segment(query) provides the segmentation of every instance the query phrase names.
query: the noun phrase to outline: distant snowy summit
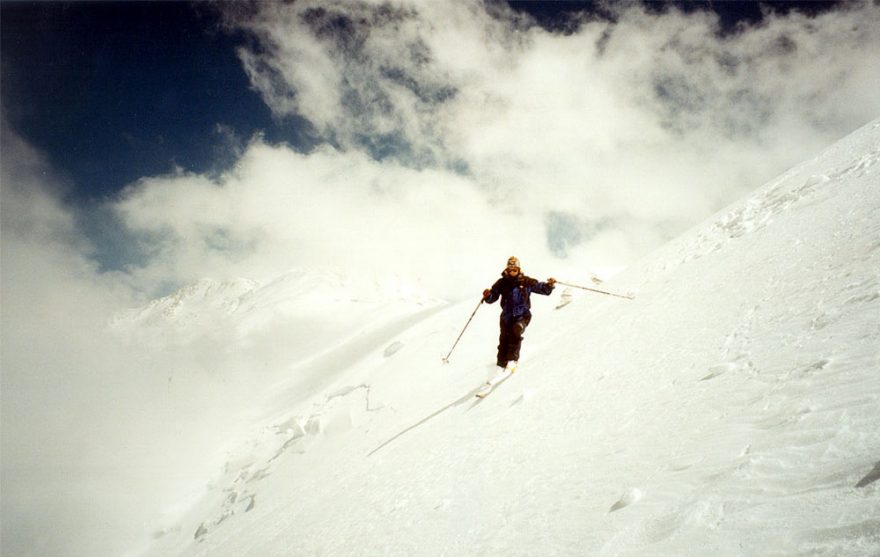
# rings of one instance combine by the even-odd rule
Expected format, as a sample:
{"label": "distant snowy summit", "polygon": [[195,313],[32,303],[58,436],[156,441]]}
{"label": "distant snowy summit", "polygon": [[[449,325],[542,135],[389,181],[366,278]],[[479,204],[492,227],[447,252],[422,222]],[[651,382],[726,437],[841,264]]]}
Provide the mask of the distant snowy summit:
{"label": "distant snowy summit", "polygon": [[185,345],[205,336],[230,335],[241,338],[271,327],[289,325],[291,321],[312,322],[317,328],[327,328],[317,321],[330,321],[345,314],[359,319],[368,312],[378,317],[389,314],[404,314],[445,303],[438,299],[429,297],[421,288],[395,275],[381,275],[373,273],[346,273],[325,269],[294,269],[264,283],[245,278],[222,280],[206,278],[182,288],[173,294],[156,299],[141,307],[126,310],[113,318],[109,326],[117,335],[129,341],[156,344]]}
{"label": "distant snowy summit", "polygon": [[184,322],[206,314],[217,315],[229,315],[237,310],[243,298],[258,288],[258,282],[243,278],[225,281],[204,278],[193,284],[185,286],[173,294],[153,300],[144,306],[123,312],[114,319],[114,324],[120,326],[130,325],[143,326],[153,326],[173,321]]}

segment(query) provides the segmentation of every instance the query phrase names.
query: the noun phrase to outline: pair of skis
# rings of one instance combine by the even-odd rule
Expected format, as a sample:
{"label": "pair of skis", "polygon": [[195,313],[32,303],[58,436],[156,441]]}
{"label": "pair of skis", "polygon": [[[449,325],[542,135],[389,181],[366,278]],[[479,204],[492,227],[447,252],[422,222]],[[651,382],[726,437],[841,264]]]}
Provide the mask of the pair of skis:
{"label": "pair of skis", "polygon": [[499,385],[511,377],[515,372],[517,368],[517,363],[511,362],[504,370],[497,375],[486,382],[478,391],[475,396],[478,398],[483,399],[493,392]]}

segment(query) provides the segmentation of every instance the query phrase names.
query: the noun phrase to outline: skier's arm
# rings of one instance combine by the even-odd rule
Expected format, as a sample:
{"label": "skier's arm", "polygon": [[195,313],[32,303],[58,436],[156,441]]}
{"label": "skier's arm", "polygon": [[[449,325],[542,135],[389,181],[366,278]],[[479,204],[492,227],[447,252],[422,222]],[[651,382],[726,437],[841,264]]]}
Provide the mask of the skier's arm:
{"label": "skier's arm", "polygon": [[483,295],[483,299],[485,303],[491,304],[498,300],[501,294],[499,287],[500,281],[496,281],[490,289],[485,289]]}
{"label": "skier's arm", "polygon": [[539,280],[533,288],[534,292],[544,295],[549,295],[553,292],[555,285],[556,281],[554,278],[550,278],[545,282],[540,282]]}

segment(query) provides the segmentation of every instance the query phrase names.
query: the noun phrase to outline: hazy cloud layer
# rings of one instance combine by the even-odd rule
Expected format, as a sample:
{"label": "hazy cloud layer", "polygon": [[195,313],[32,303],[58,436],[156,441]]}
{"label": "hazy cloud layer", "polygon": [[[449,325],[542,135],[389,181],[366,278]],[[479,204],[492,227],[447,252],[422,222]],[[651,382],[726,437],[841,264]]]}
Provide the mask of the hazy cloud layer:
{"label": "hazy cloud layer", "polygon": [[[53,174],[45,158],[4,125],[2,129],[2,163],[0,167],[0,221],[2,228],[0,267],[2,402],[2,494],[0,518],[4,555],[124,555],[145,539],[144,525],[154,520],[161,506],[185,496],[186,491],[214,470],[206,469],[205,455],[216,448],[237,409],[228,402],[248,391],[248,382],[228,390],[230,378],[224,375],[222,389],[213,383],[224,370],[206,354],[146,350],[122,343],[109,332],[108,320],[123,309],[144,301],[125,274],[100,272],[84,235],[78,231],[73,213],[59,201],[65,183]],[[170,389],[170,378],[175,376],[175,389]]]}

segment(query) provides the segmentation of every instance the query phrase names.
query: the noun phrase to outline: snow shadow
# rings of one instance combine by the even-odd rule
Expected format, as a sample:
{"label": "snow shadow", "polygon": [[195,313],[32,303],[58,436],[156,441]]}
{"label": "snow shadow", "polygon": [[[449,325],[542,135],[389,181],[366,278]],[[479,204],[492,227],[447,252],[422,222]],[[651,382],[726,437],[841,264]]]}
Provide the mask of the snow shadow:
{"label": "snow shadow", "polygon": [[857,483],[855,487],[860,488],[865,487],[878,480],[880,480],[880,461],[878,461],[870,472]]}
{"label": "snow shadow", "polygon": [[367,454],[367,457],[371,456],[383,448],[399,438],[408,432],[422,425],[449,409],[461,405],[475,397],[480,388],[478,387],[455,401],[443,407],[414,424],[406,428],[387,440]]}

